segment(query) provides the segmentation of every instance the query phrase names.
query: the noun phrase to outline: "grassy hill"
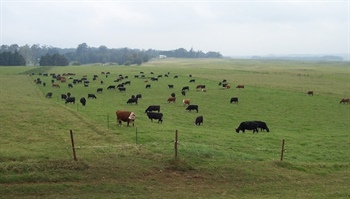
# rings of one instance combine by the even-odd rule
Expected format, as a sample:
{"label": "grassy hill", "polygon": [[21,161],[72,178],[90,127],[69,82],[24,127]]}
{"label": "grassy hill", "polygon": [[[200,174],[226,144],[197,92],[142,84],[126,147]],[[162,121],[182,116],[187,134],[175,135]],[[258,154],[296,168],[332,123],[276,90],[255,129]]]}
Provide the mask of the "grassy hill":
{"label": "grassy hill", "polygon": [[[0,131],[0,198],[157,198],[350,198],[349,186],[350,182],[350,156],[348,152],[350,121],[350,105],[338,103],[342,97],[350,97],[349,66],[347,62],[304,62],[215,59],[163,59],[152,61],[141,66],[102,66],[98,65],[59,67],[0,67],[0,74]],[[266,122],[271,131],[254,134],[250,131],[238,134],[234,131],[240,123],[249,120],[261,120]],[[137,116],[135,127],[117,126],[115,112],[120,109],[134,111]],[[164,116],[162,125],[149,120],[144,112],[149,105],[160,105]],[[50,74],[77,73],[65,83],[59,83],[62,88],[51,88],[51,78],[39,74],[45,72]],[[87,99],[87,105],[75,104],[65,104],[60,95],[69,92],[78,99],[92,92],[98,99]],[[132,85],[126,85],[126,92],[105,89],[110,85],[117,85],[121,82],[114,82],[120,75],[127,76]],[[199,106],[199,112],[187,112],[181,101],[186,98]],[[80,84],[73,84],[73,88],[68,88],[68,83],[85,76],[91,81],[87,88]],[[70,129],[74,133],[77,161],[73,160],[70,136]],[[138,104],[125,104],[131,95],[143,94]],[[174,158],[174,146],[175,130],[179,134],[178,158]],[[195,126],[193,122],[201,114],[204,118],[204,126]],[[174,92],[177,98],[176,104],[167,104],[166,99]],[[232,89],[224,89],[217,84],[225,78]],[[281,142],[285,140],[284,160],[280,162]],[[206,84],[206,93],[195,89],[198,84]],[[182,97],[180,91],[183,86],[189,86],[190,90]],[[46,83],[46,87],[33,83],[37,77]],[[239,104],[230,104],[230,97],[239,97]],[[236,84],[245,84],[245,89],[235,89]],[[308,90],[314,90],[314,96],[306,96]],[[162,74],[157,82],[149,79]],[[52,99],[44,96],[49,92],[53,93]],[[145,78],[134,78],[144,72]],[[96,93],[97,88],[103,88],[103,93]],[[175,89],[169,89],[167,84],[173,84]],[[96,81],[92,80],[93,75],[99,75]],[[111,72],[107,77],[100,72]],[[151,89],[146,89],[145,84],[151,84]],[[189,83],[189,79],[195,79],[195,83]]]}

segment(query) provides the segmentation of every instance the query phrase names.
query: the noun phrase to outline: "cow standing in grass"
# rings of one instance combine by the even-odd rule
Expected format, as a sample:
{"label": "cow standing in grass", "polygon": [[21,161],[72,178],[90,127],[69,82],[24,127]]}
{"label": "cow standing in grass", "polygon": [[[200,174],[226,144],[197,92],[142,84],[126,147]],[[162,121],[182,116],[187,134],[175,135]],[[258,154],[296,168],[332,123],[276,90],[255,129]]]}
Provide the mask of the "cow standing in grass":
{"label": "cow standing in grass", "polygon": [[130,111],[121,110],[117,110],[116,112],[117,120],[119,126],[122,126],[122,122],[127,122],[127,126],[129,126],[130,121],[134,127],[134,124],[136,117],[135,113]]}

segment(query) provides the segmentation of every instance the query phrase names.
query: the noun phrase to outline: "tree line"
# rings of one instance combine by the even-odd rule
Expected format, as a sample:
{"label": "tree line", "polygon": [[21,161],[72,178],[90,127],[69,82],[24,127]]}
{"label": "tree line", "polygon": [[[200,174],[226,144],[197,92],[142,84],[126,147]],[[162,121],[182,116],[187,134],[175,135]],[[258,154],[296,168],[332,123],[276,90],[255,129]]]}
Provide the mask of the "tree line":
{"label": "tree line", "polygon": [[4,66],[23,65],[48,66],[65,66],[70,64],[75,65],[96,63],[126,65],[134,65],[132,64],[140,65],[145,62],[147,62],[151,59],[160,57],[193,58],[222,58],[222,55],[218,52],[214,52],[210,51],[206,53],[199,51],[194,51],[192,48],[188,50],[181,48],[173,50],[163,51],[151,49],[145,50],[125,48],[112,48],[110,49],[102,45],[99,47],[89,47],[86,43],[82,43],[76,48],[60,48],[37,44],[20,46],[16,44],[8,45],[2,45],[0,49],[0,65]]}

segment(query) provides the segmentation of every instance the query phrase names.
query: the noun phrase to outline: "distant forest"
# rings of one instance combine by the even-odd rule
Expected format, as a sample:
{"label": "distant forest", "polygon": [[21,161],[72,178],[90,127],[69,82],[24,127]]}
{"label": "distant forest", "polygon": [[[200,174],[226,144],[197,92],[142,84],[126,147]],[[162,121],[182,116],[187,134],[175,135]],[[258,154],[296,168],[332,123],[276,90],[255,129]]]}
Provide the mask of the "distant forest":
{"label": "distant forest", "polygon": [[210,52],[205,53],[201,51],[194,51],[191,47],[190,51],[183,48],[167,51],[161,50],[155,50],[151,49],[145,50],[125,48],[110,49],[102,45],[99,47],[89,47],[86,43],[82,43],[76,48],[63,48],[65,49],[45,45],[41,46],[38,44],[20,46],[16,44],[8,45],[2,45],[0,51],[0,65],[5,66],[25,65],[44,66],[57,66],[76,65],[96,63],[126,65],[134,65],[132,64],[140,65],[145,62],[147,62],[151,59],[156,58],[174,57],[179,58],[222,58],[222,55],[218,52]]}

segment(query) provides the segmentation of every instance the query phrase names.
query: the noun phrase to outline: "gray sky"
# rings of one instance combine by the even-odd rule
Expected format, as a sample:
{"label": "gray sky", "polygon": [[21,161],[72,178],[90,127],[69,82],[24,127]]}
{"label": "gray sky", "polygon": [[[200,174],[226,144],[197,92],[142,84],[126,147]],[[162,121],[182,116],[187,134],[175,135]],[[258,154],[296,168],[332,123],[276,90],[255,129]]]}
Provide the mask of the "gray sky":
{"label": "gray sky", "polygon": [[269,1],[258,0],[238,1],[188,1],[184,0],[142,1],[102,1],[26,0],[0,0],[1,10],[0,43],[6,45],[17,44],[21,46],[26,44],[30,45],[37,44],[63,48],[76,48],[79,44],[84,43],[91,47],[97,47],[104,45],[110,48],[120,48],[124,47],[142,49],[171,50],[181,48],[198,50],[219,52],[226,56],[263,55],[272,54],[334,54],[338,53],[349,54],[349,18],[350,0],[339,0],[325,1],[307,0],[289,1],[285,0]]}

